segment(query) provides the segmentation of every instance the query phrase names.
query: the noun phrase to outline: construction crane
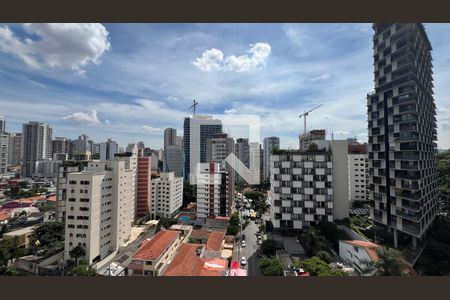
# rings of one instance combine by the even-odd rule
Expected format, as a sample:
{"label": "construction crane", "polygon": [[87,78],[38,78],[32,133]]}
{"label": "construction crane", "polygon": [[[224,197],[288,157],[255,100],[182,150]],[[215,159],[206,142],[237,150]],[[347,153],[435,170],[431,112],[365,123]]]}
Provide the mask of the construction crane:
{"label": "construction crane", "polygon": [[317,109],[322,106],[324,105],[322,104],[319,105],[300,115],[299,114],[299,118],[304,118],[304,133],[306,133],[306,118],[309,114],[311,112]]}
{"label": "construction crane", "polygon": [[196,107],[198,106],[198,102],[196,102],[195,98],[193,101],[193,105],[188,108],[191,109],[193,108],[193,113],[195,116]]}

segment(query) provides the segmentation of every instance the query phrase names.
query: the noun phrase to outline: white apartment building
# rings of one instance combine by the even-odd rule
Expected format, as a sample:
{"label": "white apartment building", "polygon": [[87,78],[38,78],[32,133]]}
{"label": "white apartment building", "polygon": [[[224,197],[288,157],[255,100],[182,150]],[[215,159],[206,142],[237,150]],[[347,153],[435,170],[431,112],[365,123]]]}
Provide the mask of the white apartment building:
{"label": "white apartment building", "polygon": [[367,194],[368,174],[368,158],[367,154],[348,154],[349,186],[349,200],[351,204],[355,201],[364,202],[368,202]]}
{"label": "white apartment building", "polygon": [[36,161],[35,166],[35,170],[32,176],[34,180],[39,180],[43,179],[50,180],[56,179],[57,174],[58,170],[58,166],[61,162],[61,161],[50,159],[40,159]]}
{"label": "white apartment building", "polygon": [[337,219],[341,220],[347,217],[349,213],[348,194],[347,149],[348,145],[347,141],[330,141],[331,149],[314,151],[286,150],[278,150],[270,156],[271,206],[271,220],[275,229],[288,231],[301,229],[316,225],[319,221],[327,221],[332,222]]}
{"label": "white apartment building", "polygon": [[0,131],[0,174],[3,174],[7,172],[8,161],[9,143],[9,133]]}
{"label": "white apartment building", "polygon": [[13,166],[17,166],[21,164],[22,137],[21,133],[10,133],[9,135],[9,139],[8,160],[8,165]]}
{"label": "white apartment building", "polygon": [[133,216],[133,220],[136,216],[137,206],[136,200],[137,194],[136,195],[137,185],[137,177],[138,155],[138,150],[137,145],[133,145],[129,148],[130,152],[120,153],[116,153],[114,157],[115,160],[121,160],[125,161],[125,168],[132,171],[132,182],[130,188],[131,188],[132,198],[132,203],[135,214],[134,212]]}
{"label": "white apartment building", "polygon": [[52,146],[52,128],[47,124],[39,122],[33,121],[27,124],[23,124],[22,131],[22,163],[21,172],[23,178],[31,178],[34,172],[35,164],[37,160],[41,159],[52,158],[51,144]]}
{"label": "white apartment building", "polygon": [[228,201],[229,183],[230,179],[227,172],[222,170],[219,163],[211,162],[209,163],[199,163],[197,167],[198,168],[197,177],[197,219],[207,219],[208,217],[227,216],[227,211],[230,210]]}
{"label": "white apartment building", "polygon": [[178,211],[181,207],[183,203],[183,177],[175,177],[175,172],[162,172],[159,178],[152,179],[152,192],[150,208],[150,215],[153,220],[157,217],[163,218],[161,217],[169,218],[174,216]]}
{"label": "white apartment building", "polygon": [[65,259],[70,259],[70,250],[79,245],[85,249],[86,253],[85,260],[90,264],[100,261],[110,254],[116,251],[129,240],[134,213],[132,193],[132,170],[126,168],[124,160],[111,160],[106,162],[94,161],[88,162],[87,168],[80,172],[67,174],[67,194],[68,200],[66,204]]}

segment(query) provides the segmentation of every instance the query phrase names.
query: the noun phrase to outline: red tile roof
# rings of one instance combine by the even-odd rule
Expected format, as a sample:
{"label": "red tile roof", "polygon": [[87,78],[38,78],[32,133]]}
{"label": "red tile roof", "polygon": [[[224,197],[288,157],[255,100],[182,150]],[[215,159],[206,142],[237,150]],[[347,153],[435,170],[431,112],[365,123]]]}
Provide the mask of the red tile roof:
{"label": "red tile roof", "polygon": [[56,200],[56,194],[53,194],[49,196],[45,199],[52,202],[56,202],[57,198]]}
{"label": "red tile roof", "polygon": [[344,242],[358,247],[364,248],[372,260],[373,261],[377,261],[379,258],[377,252],[378,249],[381,249],[381,246],[371,242],[360,240],[346,240],[342,242]]}
{"label": "red tile roof", "polygon": [[182,244],[180,247],[178,252],[173,260],[164,273],[163,276],[222,276],[227,266],[227,261],[225,260],[215,258],[209,259],[202,258],[197,256],[196,252],[198,248],[203,248],[205,245],[197,244]]}
{"label": "red tile roof", "polygon": [[209,236],[206,246],[207,251],[208,250],[219,251],[222,249],[223,241],[224,243],[225,232],[213,231],[212,231]]}
{"label": "red tile roof", "polygon": [[150,240],[146,240],[141,247],[136,253],[133,257],[133,259],[150,260],[154,260],[158,258],[162,254],[164,250],[168,248],[170,244],[176,240],[180,234],[180,231],[168,230],[163,230],[157,234]]}
{"label": "red tile roof", "polygon": [[209,238],[211,232],[204,230],[194,229],[193,231],[192,229],[191,236],[192,238],[207,239]]}

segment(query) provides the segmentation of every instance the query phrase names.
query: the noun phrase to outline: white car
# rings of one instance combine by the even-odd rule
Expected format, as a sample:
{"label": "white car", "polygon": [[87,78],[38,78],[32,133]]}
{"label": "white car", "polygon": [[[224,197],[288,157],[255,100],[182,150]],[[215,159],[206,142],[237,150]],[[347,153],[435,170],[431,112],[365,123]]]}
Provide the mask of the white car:
{"label": "white car", "polygon": [[244,247],[246,247],[246,241],[245,240],[241,242],[241,246]]}
{"label": "white car", "polygon": [[244,257],[242,257],[241,261],[241,265],[244,266],[247,264],[246,258]]}
{"label": "white car", "polygon": [[262,240],[260,239],[258,239],[257,242],[258,245],[262,245]]}

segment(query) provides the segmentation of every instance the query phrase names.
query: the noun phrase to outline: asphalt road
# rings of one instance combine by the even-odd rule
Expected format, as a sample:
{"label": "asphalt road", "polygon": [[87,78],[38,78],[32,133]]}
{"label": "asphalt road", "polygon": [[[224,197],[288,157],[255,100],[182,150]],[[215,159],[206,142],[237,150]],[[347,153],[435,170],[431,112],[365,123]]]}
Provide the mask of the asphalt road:
{"label": "asphalt road", "polygon": [[249,276],[260,276],[262,275],[257,265],[257,251],[259,247],[257,244],[257,238],[255,234],[258,232],[258,225],[254,221],[250,221],[250,224],[245,228],[244,233],[246,237],[246,247],[241,247],[240,258],[238,255],[238,249],[240,245],[240,240],[236,245],[233,255],[233,259],[240,261],[242,257],[245,257],[247,261],[247,265],[243,266],[247,271]]}

